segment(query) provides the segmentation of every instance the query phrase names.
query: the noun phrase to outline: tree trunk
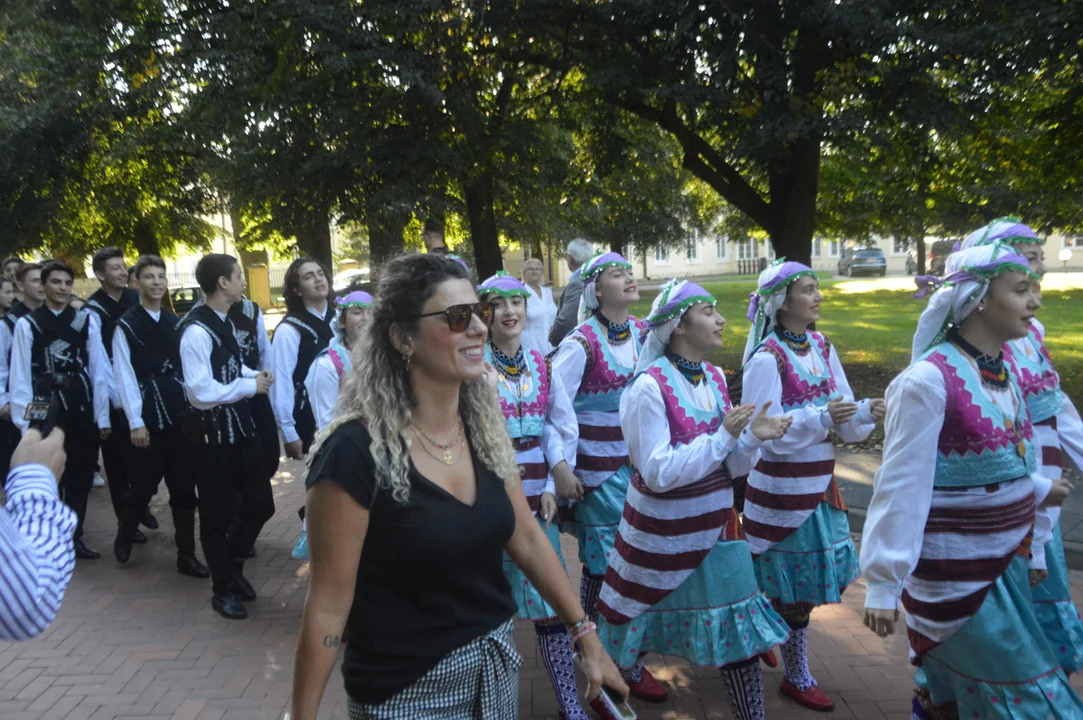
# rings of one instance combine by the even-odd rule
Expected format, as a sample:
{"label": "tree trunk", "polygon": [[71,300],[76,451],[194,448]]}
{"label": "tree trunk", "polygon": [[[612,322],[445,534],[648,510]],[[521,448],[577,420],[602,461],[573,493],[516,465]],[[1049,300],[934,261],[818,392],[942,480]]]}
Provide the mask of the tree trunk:
{"label": "tree trunk", "polygon": [[371,278],[374,283],[379,267],[386,261],[402,253],[404,249],[404,232],[409,219],[409,215],[385,215],[374,211],[369,213],[369,218],[367,224],[368,231]]}
{"label": "tree trunk", "polygon": [[297,229],[297,243],[299,252],[304,256],[312,257],[333,273],[334,272],[329,219],[329,210],[325,208],[318,208],[307,211],[304,215],[303,227]]}
{"label": "tree trunk", "polygon": [[468,182],[464,188],[468,219],[470,227],[477,271],[479,279],[485,279],[503,269],[503,261],[501,253],[494,209],[494,196],[493,179],[490,171],[486,170]]}
{"label": "tree trunk", "polygon": [[136,222],[133,232],[132,243],[134,248],[139,256],[146,255],[161,255],[160,246],[157,235],[149,222],[145,219],[141,219]]}
{"label": "tree trunk", "polygon": [[915,238],[916,270],[916,275],[923,275],[927,273],[926,262],[927,258],[924,231]]}
{"label": "tree trunk", "polygon": [[787,167],[784,172],[772,176],[770,180],[771,206],[775,214],[774,228],[768,228],[776,257],[811,265],[812,240],[815,229],[815,217],[820,165],[820,143],[818,139],[804,139],[795,141],[791,148]]}

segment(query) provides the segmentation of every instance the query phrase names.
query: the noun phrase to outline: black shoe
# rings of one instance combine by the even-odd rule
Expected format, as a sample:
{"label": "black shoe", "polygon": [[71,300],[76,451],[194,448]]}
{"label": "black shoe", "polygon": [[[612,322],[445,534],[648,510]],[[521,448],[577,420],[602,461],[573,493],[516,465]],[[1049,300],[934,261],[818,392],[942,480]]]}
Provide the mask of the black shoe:
{"label": "black shoe", "polygon": [[185,554],[178,554],[177,563],[177,569],[179,573],[193,578],[204,579],[210,576],[208,569],[197,559],[195,555]]}
{"label": "black shoe", "polygon": [[234,620],[245,619],[248,617],[248,612],[234,593],[229,593],[223,595],[215,594],[212,598],[211,604],[213,609],[220,615],[225,618]]}
{"label": "black shoe", "polygon": [[147,544],[148,540],[144,533],[137,529],[134,533],[131,539],[131,543],[136,544]]}
{"label": "black shoe", "polygon": [[257,599],[257,594],[250,582],[239,573],[234,576],[230,589],[231,592],[236,594],[241,600],[248,601],[253,601]]}
{"label": "black shoe", "polygon": [[155,516],[147,509],[144,513],[141,524],[148,529],[155,530],[159,529],[159,523]]}
{"label": "black shoe", "polygon": [[126,541],[118,534],[113,546],[114,554],[118,562],[123,564],[128,562],[130,558],[132,550],[132,544],[130,541]]}
{"label": "black shoe", "polygon": [[100,553],[88,548],[82,539],[76,539],[74,542],[75,557],[79,559],[98,559],[101,557]]}

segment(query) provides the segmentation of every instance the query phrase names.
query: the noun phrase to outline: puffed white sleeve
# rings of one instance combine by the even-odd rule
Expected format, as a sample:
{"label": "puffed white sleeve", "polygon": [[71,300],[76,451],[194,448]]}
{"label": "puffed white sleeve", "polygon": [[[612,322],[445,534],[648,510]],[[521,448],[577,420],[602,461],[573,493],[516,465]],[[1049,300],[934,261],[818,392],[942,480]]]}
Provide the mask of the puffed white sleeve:
{"label": "puffed white sleeve", "polygon": [[266,329],[264,318],[261,310],[257,305],[256,312],[257,344],[260,360],[260,365],[259,370],[268,370],[272,369],[272,344],[268,333]]}
{"label": "puffed white sleeve", "polygon": [[144,427],[142,398],[137,379],[131,364],[130,348],[125,332],[119,328],[114,332],[113,343],[113,365],[116,390],[122,407],[131,429],[135,430]]}
{"label": "puffed white sleeve", "polygon": [[932,503],[938,438],[944,424],[946,393],[942,376],[937,368],[926,362],[919,362],[907,369],[890,384],[886,396],[885,440],[882,464],[874,477],[872,498],[867,512],[860,553],[862,571],[867,581],[866,608],[890,610],[898,609],[904,581],[919,562],[925,526]]}
{"label": "puffed white sleeve", "polygon": [[100,321],[95,312],[88,312],[89,318],[88,337],[87,341],[89,365],[88,369],[92,385],[93,396],[92,401],[96,423],[99,429],[107,429],[111,427],[110,414],[110,407],[113,395],[114,381],[111,363],[102,341]]}
{"label": "puffed white sleeve", "polygon": [[252,397],[256,394],[257,384],[255,379],[240,377],[225,385],[215,381],[210,365],[210,356],[212,348],[212,340],[207,331],[197,325],[191,325],[184,330],[180,342],[180,352],[183,375],[189,401],[196,409],[207,410],[223,404],[230,404],[239,400]]}
{"label": "puffed white sleeve", "polygon": [[[863,399],[857,402],[858,409],[854,416],[848,422],[835,426],[835,431],[843,441],[851,443],[861,442],[866,439],[874,428],[876,424],[872,417],[870,399]],[[847,400],[854,401],[854,395],[837,354],[835,346],[831,344],[829,356],[830,369],[835,379],[838,392],[841,397]]]}
{"label": "puffed white sleeve", "polygon": [[586,367],[587,357],[586,351],[581,342],[568,335],[560,344],[552,360],[552,368],[555,375],[559,375],[567,397],[571,400],[578,394]]}
{"label": "puffed white sleeve", "polygon": [[12,346],[10,366],[10,380],[12,411],[11,415],[13,421],[20,430],[25,434],[29,424],[25,417],[26,408],[33,400],[33,387],[31,371],[31,351],[33,342],[32,333],[28,320],[24,317],[18,320],[15,329]]}
{"label": "puffed white sleeve", "polygon": [[576,414],[558,373],[552,372],[546,419],[542,438],[544,454],[550,467],[555,467],[562,461],[567,462],[569,468],[574,470],[578,438],[578,424]]}
{"label": "puffed white sleeve", "polygon": [[738,440],[720,427],[717,432],[701,435],[688,443],[673,447],[670,442],[670,432],[663,396],[657,383],[650,375],[642,374],[623,392],[620,404],[621,428],[628,446],[629,457],[646,484],[655,492],[663,493],[698,481],[717,469],[738,444]]}
{"label": "puffed white sleeve", "polygon": [[767,352],[756,352],[744,366],[742,388],[742,403],[755,405],[757,409],[768,401],[772,403],[767,412],[768,416],[788,415],[793,421],[784,438],[764,442],[761,447],[781,455],[791,454],[822,442],[828,437],[829,427],[822,419],[827,416],[826,408],[817,408],[810,405],[784,413],[781,404],[782,382],[774,355]]}
{"label": "puffed white sleeve", "polygon": [[12,333],[6,322],[0,322],[0,407],[10,402],[10,393],[8,389],[8,383],[10,372],[10,357],[13,338]]}
{"label": "puffed white sleeve", "polygon": [[338,373],[333,363],[327,354],[321,354],[312,364],[306,377],[305,384],[315,419],[317,430],[321,430],[330,424],[334,416],[334,407],[339,391],[339,382]]}
{"label": "puffed white sleeve", "polygon": [[1057,416],[1057,433],[1065,459],[1074,467],[1077,473],[1083,474],[1083,422],[1078,411],[1067,394],[1063,394],[1063,403],[1061,411]]}
{"label": "puffed white sleeve", "polygon": [[295,391],[292,378],[297,365],[300,340],[300,334],[296,328],[282,322],[277,326],[272,347],[272,365],[275,381],[270,390],[272,404],[277,421],[281,429],[286,444],[300,439],[295,427],[295,421],[293,415],[295,396]]}

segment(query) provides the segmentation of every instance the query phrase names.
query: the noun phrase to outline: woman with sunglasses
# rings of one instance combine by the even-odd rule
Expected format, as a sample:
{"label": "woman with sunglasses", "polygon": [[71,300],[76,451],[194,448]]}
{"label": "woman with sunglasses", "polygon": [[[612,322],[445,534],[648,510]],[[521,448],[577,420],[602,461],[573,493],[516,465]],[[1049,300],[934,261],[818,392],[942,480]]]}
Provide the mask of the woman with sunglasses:
{"label": "woman with sunglasses", "polygon": [[768,405],[732,407],[723,373],[703,358],[721,346],[725,319],[715,310],[716,299],[695,283],[673,281],[662,288],[645,323],[649,332],[633,378],[621,399],[620,419],[634,471],[618,533],[616,547],[599,600],[599,633],[606,648],[621,666],[633,665],[639,653],[651,651],[680,657],[697,666],[720,669],[736,720],[764,720],[764,692],[758,656],[788,638],[788,626],[759,591],[748,545],[741,536],[729,478],[746,474],[760,442],[782,438],[792,421],[789,417],[767,415]]}
{"label": "woman with sunglasses", "polygon": [[338,403],[336,417],[313,452],[308,479],[310,578],[296,658],[291,717],[314,720],[345,629],[349,638],[342,666],[351,719],[449,717],[483,720],[515,717],[518,712],[518,668],[521,662],[511,635],[516,603],[502,564],[505,551],[564,623],[582,655],[589,684],[587,698],[597,697],[601,684],[626,690],[577,601],[560,561],[526,499],[496,392],[497,372],[483,360],[492,306],[478,301],[467,271],[457,262],[433,253],[395,257],[381,269],[379,287]]}
{"label": "woman with sunglasses", "polygon": [[[578,438],[574,467],[553,470],[559,495],[576,501],[575,516],[582,572],[579,601],[593,618],[597,619],[596,602],[610,561],[632,471],[620,424],[619,405],[622,393],[633,374],[641,349],[642,324],[628,312],[640,298],[631,265],[617,252],[596,253],[582,268],[583,291],[580,300],[579,325],[562,341],[553,358],[554,373],[559,376],[577,414]],[[668,697],[668,691],[638,661],[624,674],[634,697],[659,703]]]}
{"label": "woman with sunglasses", "polygon": [[[558,377],[553,374],[544,355],[539,350],[524,347],[521,341],[528,315],[528,303],[535,302],[526,286],[515,278],[500,272],[486,280],[477,290],[480,299],[493,305],[493,317],[484,357],[497,371],[499,400],[509,435],[516,450],[515,462],[519,467],[524,494],[542,529],[557,555],[561,556],[554,482],[549,467],[564,467],[566,456],[574,452],[576,437],[575,415]],[[579,702],[570,636],[554,609],[548,604],[510,557],[505,553],[504,572],[510,583],[520,618],[534,622],[539,652],[557,696],[561,720],[586,720],[587,716]]]}
{"label": "woman with sunglasses", "polygon": [[859,575],[858,560],[841,494],[834,479],[834,454],[830,431],[849,443],[863,441],[886,412],[882,398],[856,402],[836,352],[827,337],[809,328],[819,320],[822,297],[814,271],[800,263],[780,260],[761,273],[756,291],[751,295],[748,316],[752,323],[744,354],[743,401],[759,406],[771,402],[770,414],[788,415],[793,422],[785,437],[762,443],[759,458],[748,477],[743,526],[752,552],[759,585],[791,628],[790,638],[781,646],[784,670],[780,693],[811,709],[824,712],[834,708],[834,702],[818,688],[807,662],[807,635],[811,611],[818,606],[841,602],[841,594]]}

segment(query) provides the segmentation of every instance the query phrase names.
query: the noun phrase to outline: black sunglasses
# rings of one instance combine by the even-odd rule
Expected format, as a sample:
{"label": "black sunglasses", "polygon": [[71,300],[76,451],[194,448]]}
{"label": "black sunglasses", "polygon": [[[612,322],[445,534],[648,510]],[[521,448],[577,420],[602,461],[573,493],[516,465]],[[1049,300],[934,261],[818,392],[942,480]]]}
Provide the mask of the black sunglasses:
{"label": "black sunglasses", "polygon": [[445,316],[449,328],[452,332],[459,333],[465,332],[469,326],[473,315],[477,315],[488,328],[491,324],[495,310],[490,302],[480,302],[475,304],[463,304],[453,305],[444,310],[435,312],[418,315],[417,318],[433,317],[441,315]]}

